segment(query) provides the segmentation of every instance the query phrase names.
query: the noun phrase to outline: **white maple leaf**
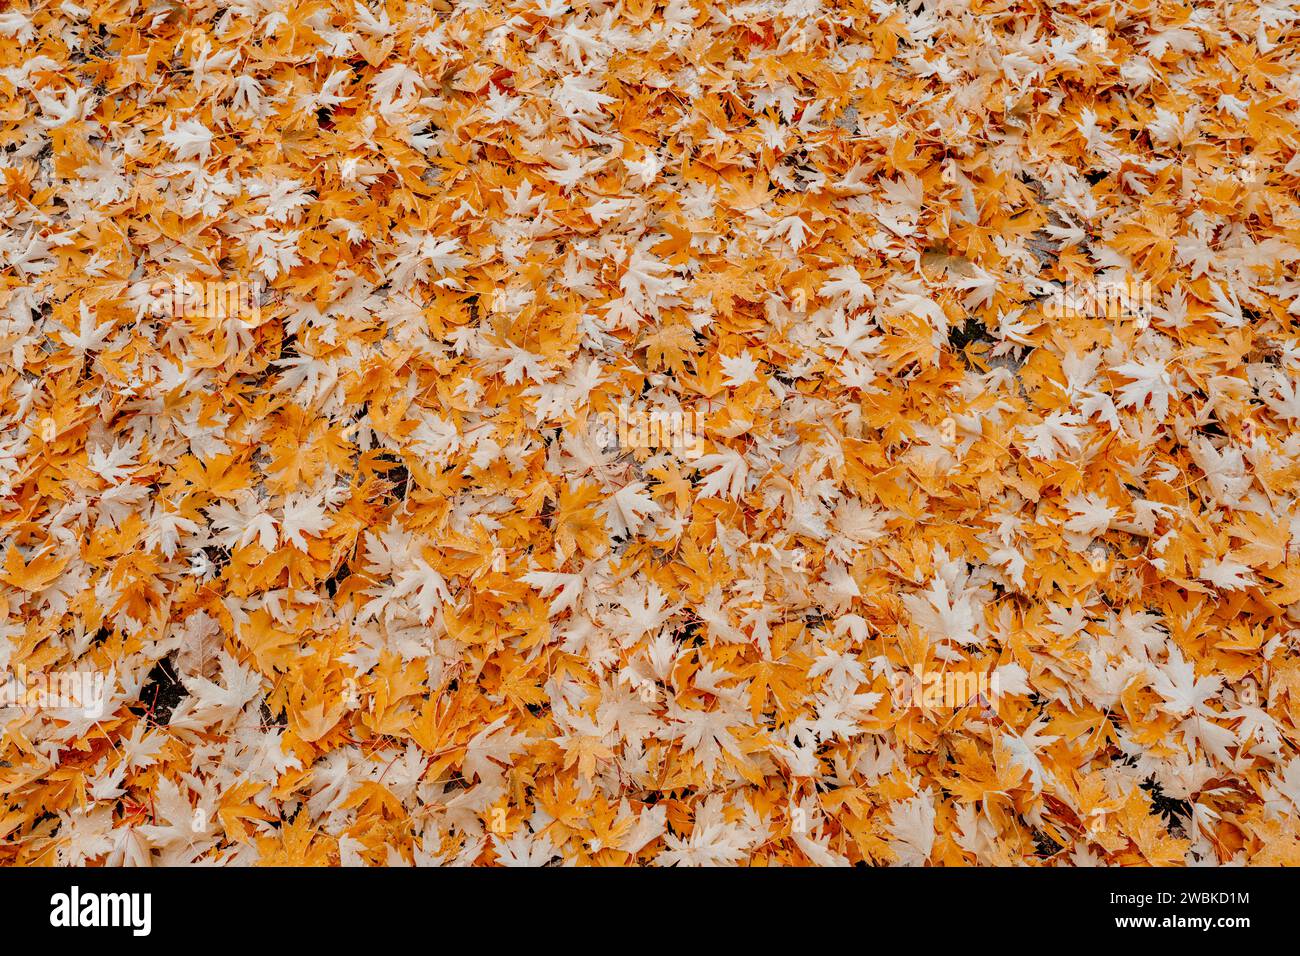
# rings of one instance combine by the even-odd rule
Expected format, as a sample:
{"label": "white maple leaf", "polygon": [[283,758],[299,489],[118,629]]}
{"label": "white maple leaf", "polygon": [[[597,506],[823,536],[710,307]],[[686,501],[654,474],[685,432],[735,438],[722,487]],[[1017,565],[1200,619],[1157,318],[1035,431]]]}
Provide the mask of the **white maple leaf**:
{"label": "white maple leaf", "polygon": [[847,264],[830,270],[827,274],[827,278],[819,289],[819,294],[824,297],[831,298],[843,296],[846,304],[850,309],[858,309],[875,299],[874,291],[870,285],[863,281],[861,275],[852,265]]}
{"label": "white maple leaf", "polygon": [[1075,516],[1065,521],[1065,528],[1070,531],[1092,535],[1106,531],[1120,509],[1108,505],[1104,497],[1092,491],[1082,494],[1075,493],[1065,500],[1064,504]]}
{"label": "white maple leaf", "polygon": [[122,481],[131,473],[131,469],[137,465],[138,443],[133,442],[120,446],[115,439],[110,449],[96,449],[89,452],[87,458],[87,467],[112,485]]}
{"label": "white maple leaf", "polygon": [[1113,367],[1113,371],[1134,380],[1121,388],[1120,393],[1119,407],[1139,407],[1149,401],[1154,415],[1162,418],[1167,414],[1169,399],[1178,394],[1166,366],[1156,358],[1143,361],[1131,361]]}
{"label": "white maple leaf", "polygon": [[330,521],[321,502],[304,496],[294,496],[286,501],[280,526],[283,541],[298,550],[304,552],[308,549],[304,535],[316,535],[330,527]]}
{"label": "white maple leaf", "polygon": [[477,776],[485,783],[499,784],[505,777],[503,765],[509,766],[513,755],[520,752],[526,745],[528,740],[526,735],[513,733],[507,725],[507,717],[501,716],[479,731],[468,743],[462,766],[462,774],[468,781]]}
{"label": "white maple leaf", "polygon": [[583,578],[578,574],[542,571],[531,571],[520,577],[523,582],[539,589],[544,597],[557,592],[548,609],[548,615],[552,617],[573,607],[582,590]]}
{"label": "white maple leaf", "polygon": [[1152,687],[1164,698],[1167,705],[1164,709],[1177,717],[1191,713],[1208,716],[1213,713],[1206,705],[1207,701],[1218,694],[1223,684],[1223,679],[1214,675],[1196,679],[1194,665],[1186,660],[1177,645],[1171,645],[1167,662],[1158,668],[1153,676]]}
{"label": "white maple leaf", "polygon": [[624,487],[608,499],[599,507],[598,512],[604,515],[606,524],[612,536],[622,537],[639,528],[647,515],[661,511],[661,507],[648,495],[643,493],[646,487],[645,482],[634,482]]}
{"label": "white maple leaf", "polygon": [[893,838],[890,845],[896,856],[895,866],[922,867],[929,859],[936,835],[935,826],[936,811],[934,807],[932,790],[927,788],[911,798],[891,803],[889,831]]}
{"label": "white maple leaf", "polygon": [[213,132],[197,120],[187,120],[176,122],[169,118],[164,124],[162,139],[181,161],[192,159],[207,160],[211,153]]}
{"label": "white maple leaf", "polygon": [[700,484],[699,491],[701,497],[722,497],[739,498],[744,492],[749,470],[748,462],[740,452],[724,447],[722,451],[702,456],[694,462],[695,467],[702,471],[714,469]]}
{"label": "white maple leaf", "polygon": [[747,350],[735,357],[719,356],[726,376],[726,384],[731,387],[737,387],[750,382],[758,381],[757,375],[758,363]]}
{"label": "white maple leaf", "polygon": [[1203,562],[1198,577],[1224,590],[1242,590],[1257,583],[1250,577],[1251,568],[1230,557],[1225,556],[1216,560]]}
{"label": "white maple leaf", "polygon": [[522,828],[508,839],[504,840],[497,836],[491,838],[499,863],[505,867],[522,867],[535,868],[545,866],[560,855],[558,849],[545,834],[536,837]]}

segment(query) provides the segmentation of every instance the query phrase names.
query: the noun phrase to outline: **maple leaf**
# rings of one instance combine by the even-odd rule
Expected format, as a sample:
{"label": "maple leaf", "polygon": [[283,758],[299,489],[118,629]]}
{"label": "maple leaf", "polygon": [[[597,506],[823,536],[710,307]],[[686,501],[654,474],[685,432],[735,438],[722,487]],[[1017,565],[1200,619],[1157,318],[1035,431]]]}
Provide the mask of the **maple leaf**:
{"label": "maple leaf", "polygon": [[587,556],[593,556],[607,545],[607,536],[598,518],[594,504],[598,499],[598,490],[592,485],[579,482],[569,484],[561,491],[555,512],[555,534],[557,544],[566,556],[574,554],[579,548]]}
{"label": "maple leaf", "polygon": [[3,573],[0,573],[0,579],[13,586],[29,592],[40,592],[52,584],[69,564],[70,556],[59,556],[53,548],[47,548],[36,555],[29,561],[24,561],[17,547],[11,547],[6,554]]}
{"label": "maple leaf", "polygon": [[1142,793],[1135,789],[1130,794],[1121,811],[1121,825],[1126,835],[1133,841],[1146,863],[1153,866],[1182,865],[1190,841],[1169,837],[1161,825],[1159,816],[1153,812]]}
{"label": "maple leaf", "polygon": [[749,465],[744,456],[730,448],[724,448],[720,451],[702,456],[693,463],[698,470],[712,472],[699,484],[699,493],[704,496],[714,496],[719,495],[732,498],[738,497],[744,493],[748,475]]}
{"label": "maple leaf", "polygon": [[1209,716],[1213,713],[1205,706],[1206,702],[1218,694],[1223,682],[1221,677],[1211,677],[1196,678],[1194,665],[1185,659],[1177,646],[1170,647],[1168,661],[1157,669],[1153,678],[1153,687],[1166,701],[1170,713],[1180,716],[1191,713]]}
{"label": "maple leaf", "polygon": [[1169,399],[1177,394],[1167,368],[1156,360],[1151,359],[1144,361],[1130,361],[1114,367],[1114,371],[1134,381],[1122,387],[1118,407],[1138,406],[1149,401],[1155,415],[1162,417],[1167,414]]}
{"label": "maple leaf", "polygon": [[890,804],[891,818],[889,830],[893,840],[891,848],[896,856],[897,864],[903,866],[923,866],[929,859],[935,840],[935,811],[932,792],[928,788],[908,799]]}
{"label": "maple leaf", "polygon": [[615,537],[623,537],[641,525],[647,515],[661,511],[660,506],[648,495],[642,493],[646,486],[643,482],[635,482],[622,488],[600,506],[599,513],[604,515],[610,534]]}
{"label": "maple leaf", "polygon": [[327,865],[332,854],[336,853],[336,843],[327,836],[312,828],[308,815],[299,814],[292,823],[282,825],[275,834],[256,838],[256,843],[259,855],[258,866],[302,867]]}
{"label": "maple leaf", "polygon": [[493,835],[492,840],[499,864],[506,867],[542,867],[553,861],[559,854],[558,849],[545,834],[536,837],[524,831],[519,831],[507,840]]}
{"label": "maple leaf", "polygon": [[293,632],[282,630],[276,627],[269,613],[265,611],[255,611],[249,617],[248,625],[240,634],[240,642],[246,646],[253,655],[258,670],[265,674],[269,674],[276,670],[283,670],[287,668],[295,655],[293,649],[297,642]]}
{"label": "maple leaf", "polygon": [[693,335],[689,327],[678,325],[670,325],[657,330],[645,338],[641,343],[647,350],[647,360],[651,368],[670,368],[677,372],[685,372],[687,357],[694,354],[697,348]]}
{"label": "maple leaf", "polygon": [[556,572],[532,571],[523,575],[521,580],[539,589],[544,596],[556,593],[555,597],[547,609],[551,617],[571,608],[581,594],[584,580],[581,575]]}
{"label": "maple leaf", "polygon": [[505,776],[501,765],[509,763],[512,754],[516,753],[526,746],[528,738],[521,734],[515,734],[506,724],[506,717],[502,715],[480,730],[468,742],[461,770],[467,778],[477,777],[484,782],[500,781]]}

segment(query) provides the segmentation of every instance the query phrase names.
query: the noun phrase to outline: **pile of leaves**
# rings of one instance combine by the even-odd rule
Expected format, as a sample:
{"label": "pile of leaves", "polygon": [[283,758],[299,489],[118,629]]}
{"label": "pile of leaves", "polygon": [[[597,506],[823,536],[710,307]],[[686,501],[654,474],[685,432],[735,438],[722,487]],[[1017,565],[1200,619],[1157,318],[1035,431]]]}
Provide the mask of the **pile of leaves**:
{"label": "pile of leaves", "polygon": [[[577,865],[1128,865],[1299,862],[1300,382],[1300,26],[1294,1],[871,0],[710,3],[703,0],[13,0],[0,25],[0,674],[99,674],[104,697],[94,709],[0,700],[0,863],[28,864]],[[1149,307],[1119,316],[1058,307],[1063,292],[1121,280],[1149,290]],[[991,674],[996,692],[936,707],[899,688],[929,672]],[[643,412],[670,416],[699,441],[638,444],[600,424]],[[241,309],[197,309],[160,290],[178,282],[253,289]]]}

